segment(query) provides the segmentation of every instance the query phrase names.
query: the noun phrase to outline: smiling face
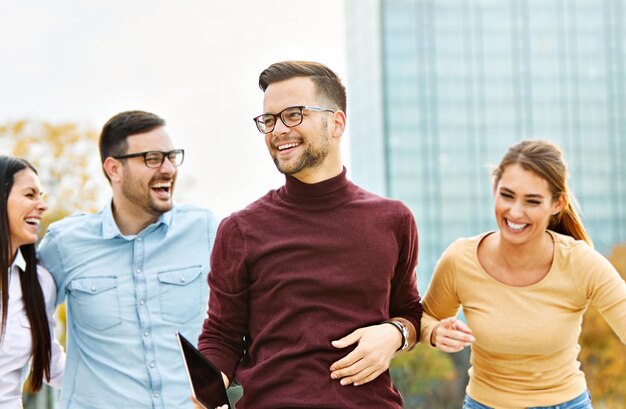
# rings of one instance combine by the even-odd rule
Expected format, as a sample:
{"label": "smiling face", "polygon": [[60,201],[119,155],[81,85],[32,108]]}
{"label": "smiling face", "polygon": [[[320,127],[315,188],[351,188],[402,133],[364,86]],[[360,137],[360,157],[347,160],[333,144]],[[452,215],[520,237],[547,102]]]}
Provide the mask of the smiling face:
{"label": "smiling face", "polygon": [[25,168],[15,173],[13,185],[7,200],[7,207],[11,245],[11,254],[14,254],[18,247],[27,244],[35,243],[37,239],[37,230],[41,220],[41,215],[48,208],[41,196],[41,186],[37,175],[29,168]]}
{"label": "smiling face", "polygon": [[551,216],[561,210],[564,204],[564,199],[553,200],[552,193],[549,188],[548,182],[534,173],[525,169],[518,164],[513,164],[505,168],[494,190],[495,202],[495,214],[501,238],[506,241],[519,244],[542,238],[549,223]]}
{"label": "smiling face", "polygon": [[[265,136],[267,146],[271,156],[278,170],[282,173],[291,175],[307,183],[311,183],[331,177],[341,172],[342,168],[339,152],[339,138],[343,132],[345,116],[341,110],[336,113],[322,112],[304,109],[302,123],[293,127],[287,127],[280,119],[276,121],[275,129]],[[294,106],[313,106],[333,109],[330,103],[317,95],[315,83],[309,78],[305,77],[298,77],[274,83],[269,85],[265,92],[263,108],[265,113],[277,114],[286,108]]]}
{"label": "smiling face", "polygon": [[[113,190],[119,192],[116,202],[118,206],[131,206],[132,208],[153,216],[158,216],[170,210],[173,205],[173,192],[177,174],[177,170],[166,157],[161,167],[155,168],[150,168],[145,165],[143,157],[135,157],[122,160],[122,165],[120,177],[117,181],[120,189]],[[160,127],[148,132],[127,137],[128,146],[126,154],[153,151],[159,151],[168,152],[174,149],[173,144],[165,128]]]}

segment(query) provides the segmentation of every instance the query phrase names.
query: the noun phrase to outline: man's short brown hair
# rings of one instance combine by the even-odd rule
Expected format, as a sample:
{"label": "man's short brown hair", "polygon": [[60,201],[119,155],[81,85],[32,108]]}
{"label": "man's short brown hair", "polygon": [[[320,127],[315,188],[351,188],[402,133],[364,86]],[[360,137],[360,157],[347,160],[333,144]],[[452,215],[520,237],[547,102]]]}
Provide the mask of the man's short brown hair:
{"label": "man's short brown hair", "polygon": [[308,77],[315,83],[318,95],[327,99],[337,108],[341,110],[345,113],[347,110],[347,103],[346,90],[338,75],[326,66],[320,63],[309,61],[285,61],[272,64],[261,73],[259,77],[259,86],[265,92],[267,88],[270,84],[298,77]]}

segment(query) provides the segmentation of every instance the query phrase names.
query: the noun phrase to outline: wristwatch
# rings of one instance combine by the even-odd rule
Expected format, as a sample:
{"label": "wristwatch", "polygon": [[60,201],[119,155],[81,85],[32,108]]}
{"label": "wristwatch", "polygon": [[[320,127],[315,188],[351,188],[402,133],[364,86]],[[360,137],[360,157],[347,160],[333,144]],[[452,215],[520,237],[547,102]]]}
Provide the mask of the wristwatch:
{"label": "wristwatch", "polygon": [[387,323],[392,325],[397,328],[400,332],[402,337],[402,342],[401,347],[397,350],[399,351],[403,351],[408,349],[409,345],[409,333],[408,329],[401,321],[395,320],[386,320],[382,323]]}

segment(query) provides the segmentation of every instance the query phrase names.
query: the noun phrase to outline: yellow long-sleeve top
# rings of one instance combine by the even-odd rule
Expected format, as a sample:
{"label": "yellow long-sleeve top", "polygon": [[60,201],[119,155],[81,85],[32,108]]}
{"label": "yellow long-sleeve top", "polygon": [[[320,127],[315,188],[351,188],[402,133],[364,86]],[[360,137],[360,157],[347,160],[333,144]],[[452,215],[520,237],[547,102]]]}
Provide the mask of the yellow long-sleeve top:
{"label": "yellow long-sleeve top", "polygon": [[582,241],[577,241],[568,236],[551,232],[555,245],[554,257],[550,271],[540,282],[524,287],[511,286],[498,281],[489,275],[480,264],[477,255],[478,244],[489,232],[476,237],[460,239],[451,244],[439,260],[429,287],[423,299],[424,312],[420,339],[429,346],[432,331],[438,320],[456,315],[461,306],[476,339],[472,347],[470,377],[467,392],[472,398],[486,405],[498,408],[515,408],[554,405],[572,399],[585,391],[587,386],[577,358],[579,351],[578,339],[581,331],[582,317],[590,303],[599,311],[622,341],[626,345],[626,284],[609,261]]}

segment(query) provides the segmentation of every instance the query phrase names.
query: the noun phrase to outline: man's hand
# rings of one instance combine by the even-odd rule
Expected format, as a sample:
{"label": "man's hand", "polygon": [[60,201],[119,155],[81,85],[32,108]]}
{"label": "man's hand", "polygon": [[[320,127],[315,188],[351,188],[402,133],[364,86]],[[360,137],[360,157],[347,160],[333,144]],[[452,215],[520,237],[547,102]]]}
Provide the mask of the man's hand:
{"label": "man's hand", "polygon": [[396,352],[401,347],[402,336],[396,327],[389,324],[381,324],[372,326],[360,328],[339,340],[333,341],[332,345],[337,348],[345,348],[356,343],[357,347],[345,357],[334,363],[330,367],[332,379],[340,379],[341,386],[353,384],[356,386],[364,384],[373,380],[389,368],[390,363]]}
{"label": "man's hand", "polygon": [[472,331],[466,324],[454,317],[450,317],[440,321],[431,332],[431,344],[441,351],[451,353],[458,352],[470,345],[475,341]]}

